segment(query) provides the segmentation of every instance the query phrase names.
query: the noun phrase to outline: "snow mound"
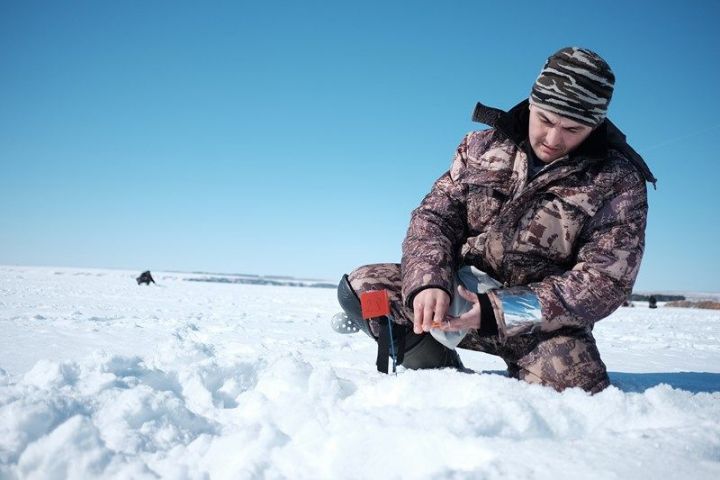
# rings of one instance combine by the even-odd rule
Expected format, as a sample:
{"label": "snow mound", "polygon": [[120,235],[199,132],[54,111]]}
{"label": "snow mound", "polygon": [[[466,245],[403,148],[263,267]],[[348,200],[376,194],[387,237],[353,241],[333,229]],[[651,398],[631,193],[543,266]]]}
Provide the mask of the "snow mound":
{"label": "snow mound", "polygon": [[0,387],[0,463],[6,476],[28,478],[89,478],[113,476],[138,476],[236,478],[341,478],[354,471],[356,477],[451,478],[482,475],[492,478],[555,477],[550,472],[591,463],[594,467],[589,477],[661,475],[669,469],[687,468],[709,479],[720,469],[720,393],[692,393],[660,384],[641,393],[626,393],[614,387],[592,397],[577,389],[559,393],[492,374],[476,375],[451,371],[401,372],[396,378],[367,371],[362,381],[352,380],[328,365],[313,365],[296,352],[225,365],[202,347],[188,343],[183,355],[145,362],[138,357],[113,356],[87,363],[41,361],[18,381]]}
{"label": "snow mound", "polygon": [[617,312],[597,327],[596,336],[615,385],[592,397],[579,389],[562,392],[513,380],[497,372],[502,366],[495,358],[471,352],[460,352],[467,365],[483,373],[471,374],[450,370],[410,371],[401,368],[397,376],[378,374],[374,369],[374,345],[362,334],[344,336],[333,333],[327,323],[337,307],[331,290],[185,282],[169,274],[161,276],[164,288],[137,288],[131,273],[107,271],[100,275],[38,269],[0,270],[0,287],[8,292],[0,320],[5,337],[0,349],[0,478],[174,478],[181,479],[308,478],[548,478],[664,478],[682,474],[692,478],[720,477],[720,371],[720,313],[628,309]]}

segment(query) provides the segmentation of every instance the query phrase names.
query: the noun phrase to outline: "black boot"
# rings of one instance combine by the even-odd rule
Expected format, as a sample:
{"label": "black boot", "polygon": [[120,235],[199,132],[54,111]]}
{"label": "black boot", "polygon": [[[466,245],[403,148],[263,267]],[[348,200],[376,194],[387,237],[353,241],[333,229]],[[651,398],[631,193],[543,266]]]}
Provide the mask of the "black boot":
{"label": "black boot", "polygon": [[414,333],[411,326],[406,338],[407,346],[402,364],[405,368],[412,369],[447,368],[455,368],[460,370],[464,370],[464,366],[456,350],[449,349],[433,338],[429,333],[425,333],[418,335]]}

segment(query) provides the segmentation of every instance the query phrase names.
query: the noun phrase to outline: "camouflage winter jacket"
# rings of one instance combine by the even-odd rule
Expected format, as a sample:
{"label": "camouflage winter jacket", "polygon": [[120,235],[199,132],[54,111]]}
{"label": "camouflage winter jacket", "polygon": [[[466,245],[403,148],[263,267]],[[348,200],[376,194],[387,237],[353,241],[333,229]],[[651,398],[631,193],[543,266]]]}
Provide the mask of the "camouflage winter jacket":
{"label": "camouflage winter jacket", "polygon": [[628,296],[636,279],[644,248],[644,236],[648,206],[645,180],[656,182],[641,157],[626,144],[624,135],[607,119],[576,150],[544,167],[531,181],[527,180],[527,162],[528,109],[526,100],[507,113],[478,104],[474,118],[495,128],[469,133],[459,146],[449,171],[436,181],[431,191],[413,213],[407,235],[403,243],[402,276],[404,301],[411,307],[414,295],[425,288],[438,287],[451,293],[454,273],[462,265],[473,265],[500,281],[504,287],[488,293],[501,338],[537,331],[553,331],[563,327],[592,328],[593,324],[613,312]]}

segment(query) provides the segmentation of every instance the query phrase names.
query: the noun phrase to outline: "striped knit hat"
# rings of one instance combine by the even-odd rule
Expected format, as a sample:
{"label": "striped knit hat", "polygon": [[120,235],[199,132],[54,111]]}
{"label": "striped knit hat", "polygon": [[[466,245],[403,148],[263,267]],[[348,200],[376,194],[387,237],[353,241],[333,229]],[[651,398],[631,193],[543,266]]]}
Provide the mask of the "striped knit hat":
{"label": "striped knit hat", "polygon": [[530,103],[562,116],[593,127],[602,122],[606,116],[613,91],[615,77],[609,65],[598,55],[590,50],[574,47],[568,47],[560,50],[548,58],[532,89]]}

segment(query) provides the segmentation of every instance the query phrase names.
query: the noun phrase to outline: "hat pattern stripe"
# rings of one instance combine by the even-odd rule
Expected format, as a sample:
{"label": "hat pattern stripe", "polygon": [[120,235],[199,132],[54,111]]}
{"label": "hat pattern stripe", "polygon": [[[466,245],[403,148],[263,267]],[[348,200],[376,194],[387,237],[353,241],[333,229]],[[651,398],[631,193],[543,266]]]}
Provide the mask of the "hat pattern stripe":
{"label": "hat pattern stripe", "polygon": [[608,64],[598,55],[590,50],[574,47],[567,47],[549,57],[535,83],[530,96],[531,103],[590,126],[595,126],[604,120],[614,88],[615,77]]}

